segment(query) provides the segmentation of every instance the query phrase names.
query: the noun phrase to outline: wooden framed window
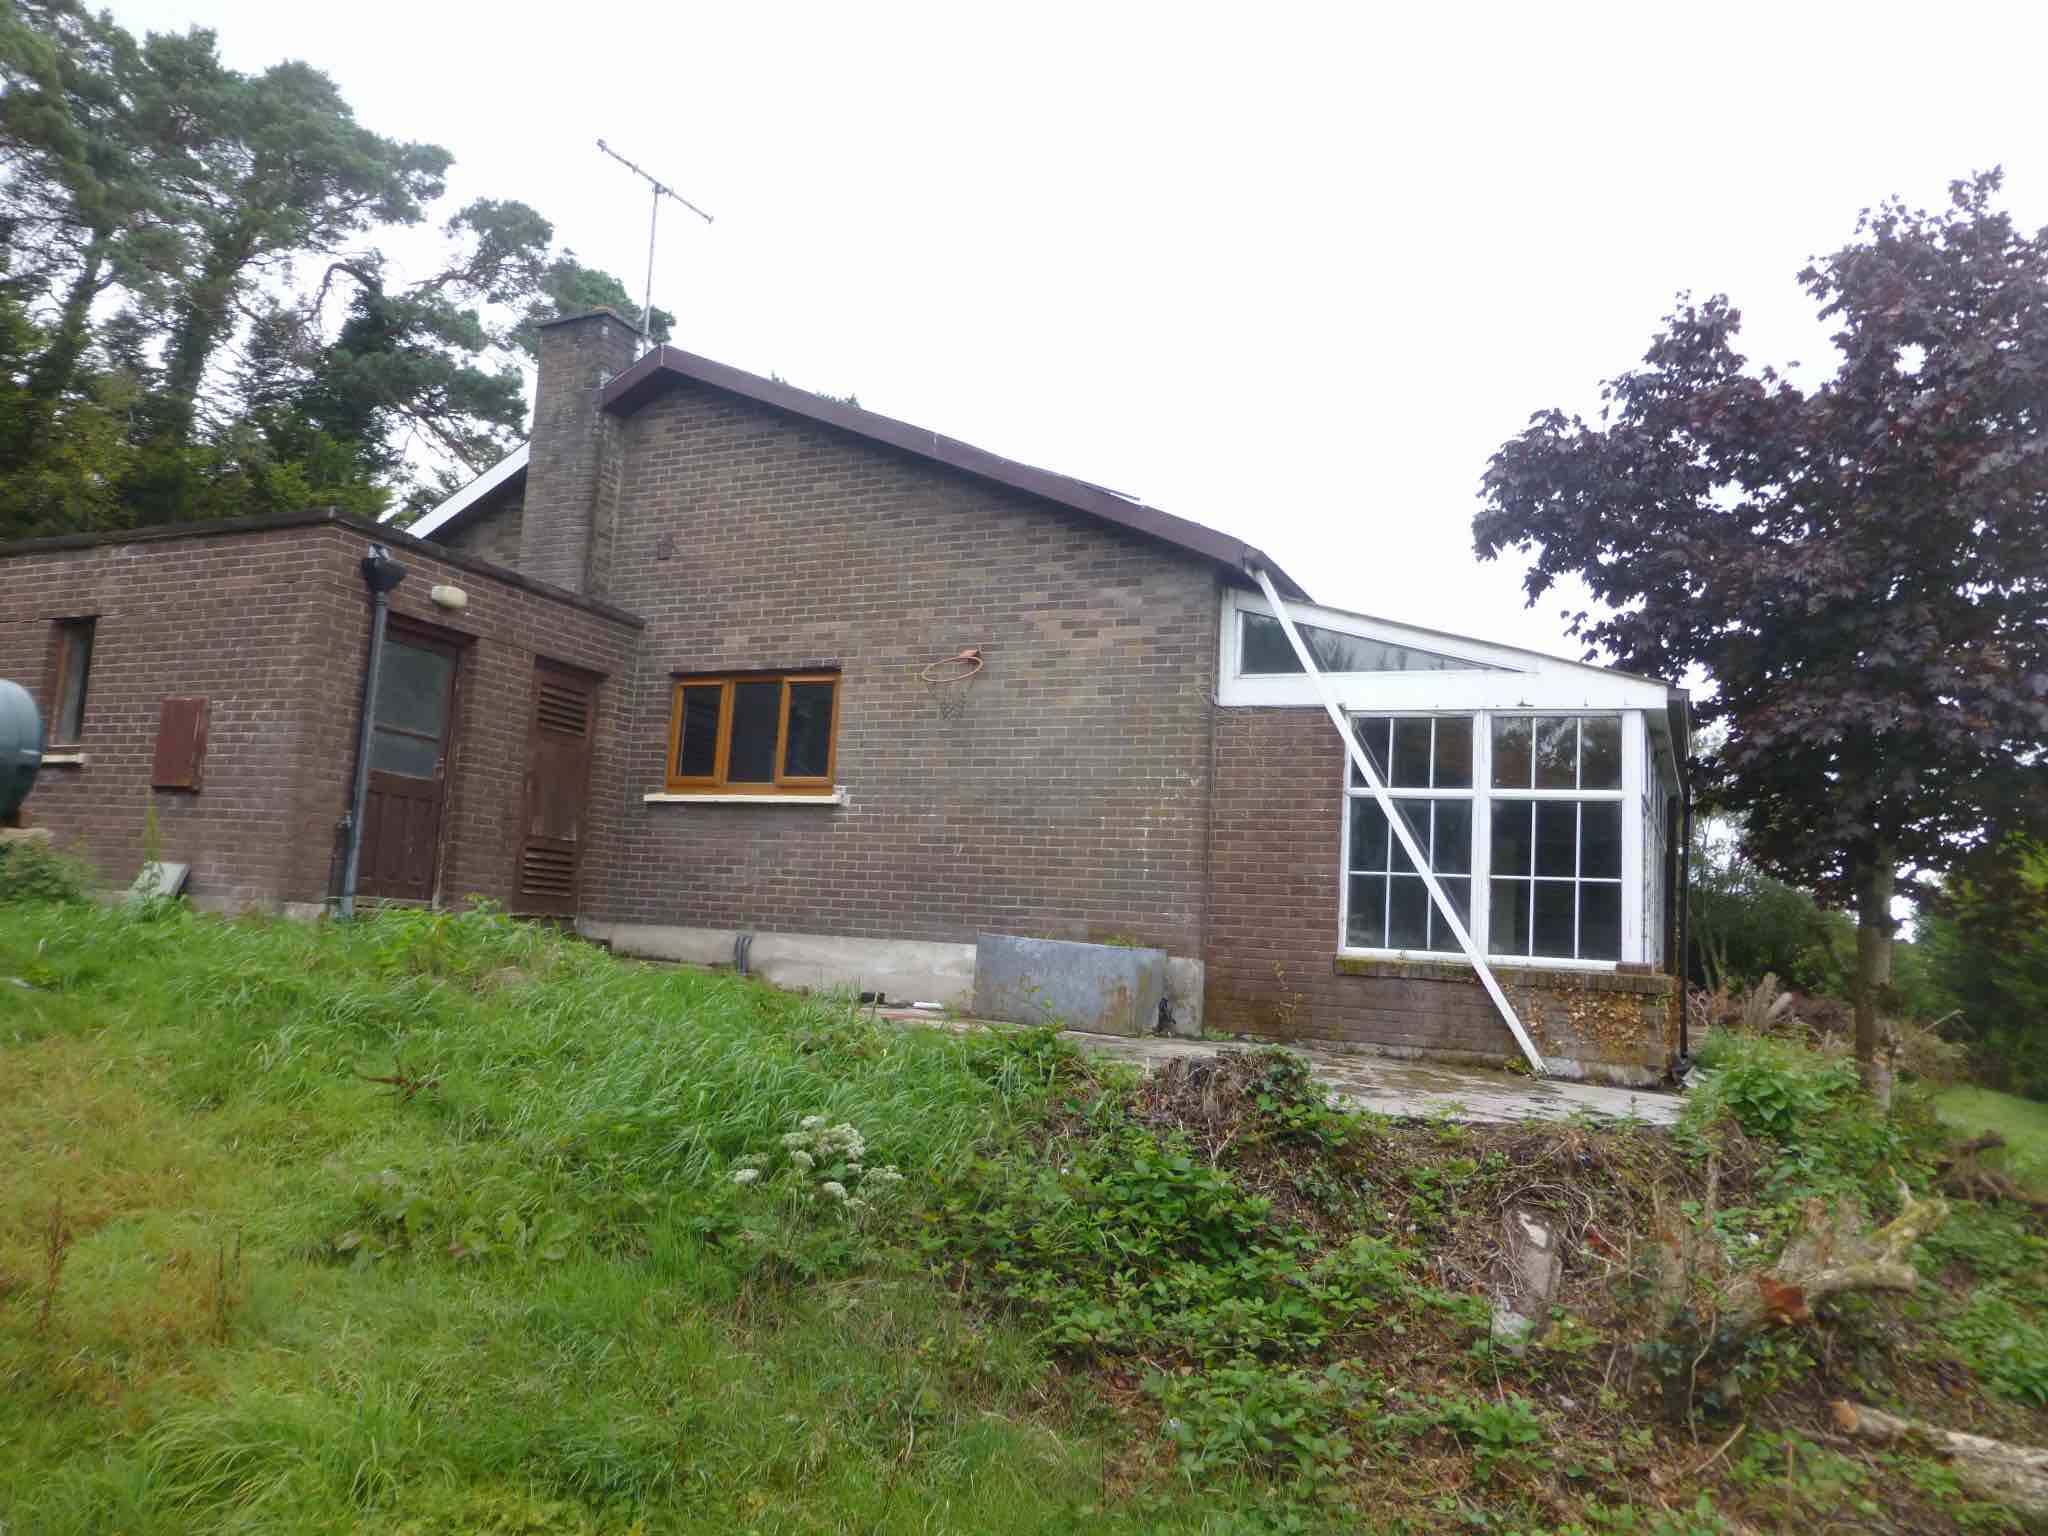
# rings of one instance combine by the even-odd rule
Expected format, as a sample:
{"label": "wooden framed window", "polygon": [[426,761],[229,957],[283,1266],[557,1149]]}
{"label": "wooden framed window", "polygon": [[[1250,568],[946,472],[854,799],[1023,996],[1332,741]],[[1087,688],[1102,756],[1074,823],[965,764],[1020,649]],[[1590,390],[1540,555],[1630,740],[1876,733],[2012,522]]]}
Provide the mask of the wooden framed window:
{"label": "wooden framed window", "polygon": [[81,740],[96,621],[91,617],[59,620],[54,627],[46,735],[49,749],[77,748]]}
{"label": "wooden framed window", "polygon": [[674,682],[668,750],[667,790],[679,794],[832,794],[836,752],[838,674],[829,672],[751,673],[678,677]]}

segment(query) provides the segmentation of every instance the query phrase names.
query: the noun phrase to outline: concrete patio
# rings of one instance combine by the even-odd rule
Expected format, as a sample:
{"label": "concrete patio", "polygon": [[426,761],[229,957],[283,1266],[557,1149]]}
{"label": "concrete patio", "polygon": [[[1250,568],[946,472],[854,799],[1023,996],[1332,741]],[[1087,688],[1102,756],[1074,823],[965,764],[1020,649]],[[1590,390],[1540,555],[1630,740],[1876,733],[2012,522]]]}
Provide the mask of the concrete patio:
{"label": "concrete patio", "polygon": [[[1309,1059],[1315,1079],[1328,1087],[1334,1100],[1354,1108],[1396,1118],[1444,1117],[1471,1123],[1553,1122],[1582,1117],[1670,1126],[1678,1120],[1685,1101],[1681,1094],[1615,1087],[1560,1079],[1539,1079],[1479,1068],[1408,1061],[1298,1043],[1289,1047]],[[1258,1048],[1254,1042],[1134,1038],[1063,1031],[1061,1035],[1091,1053],[1124,1058],[1151,1068],[1171,1059],[1212,1057],[1223,1051]],[[923,1010],[884,1008],[880,1017],[958,1030],[1017,1027],[989,1021],[954,1018]]]}

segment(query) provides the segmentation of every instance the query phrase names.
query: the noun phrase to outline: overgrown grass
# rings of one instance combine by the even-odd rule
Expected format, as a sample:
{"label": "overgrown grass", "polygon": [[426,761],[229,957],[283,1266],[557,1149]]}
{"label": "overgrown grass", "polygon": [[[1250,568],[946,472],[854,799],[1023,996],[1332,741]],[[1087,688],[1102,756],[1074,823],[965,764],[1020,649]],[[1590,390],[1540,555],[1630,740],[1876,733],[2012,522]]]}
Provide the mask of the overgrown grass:
{"label": "overgrown grass", "polygon": [[2004,1167],[2015,1179],[2041,1193],[2048,1193],[2048,1104],[1974,1086],[1958,1085],[1943,1090],[1935,1101],[1942,1120],[1968,1136],[1989,1130],[1998,1132],[2008,1144],[2001,1154]]}
{"label": "overgrown grass", "polygon": [[[788,998],[736,978],[637,967],[491,916],[387,916],[346,928],[18,904],[0,909],[0,973],[34,989],[0,984],[0,1444],[0,1504],[11,1531],[627,1529],[806,1531],[1072,1529],[1076,1509],[1099,1498],[1099,1451],[1050,1378],[1044,1354],[823,1221],[765,1257],[778,1226],[729,1171],[815,1113],[860,1127],[877,1155],[922,1181],[943,1180],[1012,1133],[1008,1107],[1031,1097],[1030,1069],[947,1035],[874,1027],[838,1003]],[[52,1211],[61,1220],[60,1264],[45,1253]],[[1205,1525],[1192,1506],[1168,1524]]]}
{"label": "overgrown grass", "polygon": [[[1854,1302],[1745,1354],[1699,1417],[1669,1419],[1643,1329],[1642,1262],[1658,1220],[1702,1222],[1747,1263],[1767,1258],[1813,1193],[1886,1199],[1897,1175],[1929,1178],[1930,1120],[1872,1118],[1835,1064],[1781,1045],[1734,1050],[1675,1138],[1642,1127],[1398,1125],[1330,1110],[1293,1057],[1254,1053],[1152,1077],[1083,1059],[1045,1030],[969,1036],[880,1025],[841,1001],[789,997],[732,976],[641,967],[491,914],[389,914],[347,926],[202,919],[171,903],[143,910],[0,902],[0,1445],[0,1519],[22,1531],[1429,1531],[1710,1533],[1851,1523],[1902,1532],[2012,1526],[1922,1454],[1847,1455],[1823,1442],[1833,1392],[1936,1413],[1967,1385],[1975,1427],[2047,1439],[2048,1240],[2022,1209],[1967,1204],[1917,1255],[1931,1286],[1908,1302]],[[1559,1304],[1510,1349],[1487,1301],[1510,1206],[1549,1220],[1566,1256]]]}

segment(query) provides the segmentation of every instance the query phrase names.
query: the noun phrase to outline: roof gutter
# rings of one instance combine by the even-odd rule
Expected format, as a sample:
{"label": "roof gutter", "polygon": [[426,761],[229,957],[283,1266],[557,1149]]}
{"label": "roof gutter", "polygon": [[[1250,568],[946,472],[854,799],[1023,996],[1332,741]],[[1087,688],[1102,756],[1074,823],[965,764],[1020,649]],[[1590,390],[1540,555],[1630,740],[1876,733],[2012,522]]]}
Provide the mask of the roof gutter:
{"label": "roof gutter", "polygon": [[1450,929],[1508,1027],[1533,1073],[1548,1076],[1547,1065],[1506,997],[1493,972],[1432,871],[1428,857],[1395,807],[1379,774],[1346,722],[1332,687],[1311,656],[1268,572],[1256,565],[1249,570],[1278,619],[1305,673],[1312,681],[1320,699],[1353,764],[1363,778],[1402,849],[1421,876],[1436,911]]}

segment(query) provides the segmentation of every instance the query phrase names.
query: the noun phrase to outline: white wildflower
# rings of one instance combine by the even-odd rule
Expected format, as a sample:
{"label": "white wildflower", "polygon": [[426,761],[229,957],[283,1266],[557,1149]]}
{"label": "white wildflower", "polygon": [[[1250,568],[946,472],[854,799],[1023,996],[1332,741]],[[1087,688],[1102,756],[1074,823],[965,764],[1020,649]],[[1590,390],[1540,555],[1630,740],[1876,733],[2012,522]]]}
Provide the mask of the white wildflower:
{"label": "white wildflower", "polygon": [[864,1175],[864,1181],[868,1184],[894,1184],[901,1181],[902,1176],[894,1165],[887,1165],[867,1169]]}
{"label": "white wildflower", "polygon": [[847,1165],[847,1172],[851,1175],[857,1177],[863,1173],[863,1165],[858,1162],[852,1162]]}
{"label": "white wildflower", "polygon": [[812,1115],[803,1118],[800,1122],[800,1129],[804,1131],[813,1131],[825,1125],[826,1116],[821,1115]]}
{"label": "white wildflower", "polygon": [[807,1151],[797,1150],[791,1152],[790,1157],[791,1162],[799,1171],[807,1173],[813,1170],[814,1164],[814,1158]]}
{"label": "white wildflower", "polygon": [[752,1167],[743,1167],[738,1169],[732,1174],[733,1182],[741,1186],[749,1185],[757,1181],[760,1176],[760,1170]]}
{"label": "white wildflower", "polygon": [[784,1135],[781,1139],[784,1148],[795,1149],[807,1147],[812,1139],[807,1134],[800,1132],[793,1132]]}
{"label": "white wildflower", "polygon": [[820,1185],[821,1192],[829,1198],[838,1201],[844,1201],[847,1197],[847,1192],[844,1185],[836,1181],[826,1181]]}
{"label": "white wildflower", "polygon": [[869,1209],[868,1202],[857,1197],[846,1200],[846,1208],[850,1211],[860,1212]]}

